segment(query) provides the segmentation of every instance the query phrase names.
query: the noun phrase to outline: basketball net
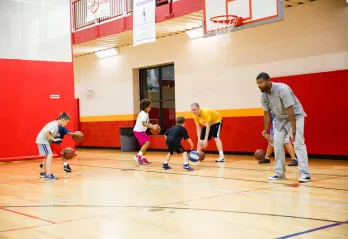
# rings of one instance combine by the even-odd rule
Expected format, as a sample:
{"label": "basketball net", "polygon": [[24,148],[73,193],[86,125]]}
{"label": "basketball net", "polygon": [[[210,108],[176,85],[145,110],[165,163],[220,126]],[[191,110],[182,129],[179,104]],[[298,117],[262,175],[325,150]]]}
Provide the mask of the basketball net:
{"label": "basketball net", "polygon": [[231,39],[230,34],[232,30],[236,25],[239,19],[233,18],[230,19],[226,21],[225,19],[225,23],[221,23],[225,26],[221,27],[223,28],[215,29],[214,32],[217,37],[219,42],[220,41],[223,44],[227,44],[232,42]]}

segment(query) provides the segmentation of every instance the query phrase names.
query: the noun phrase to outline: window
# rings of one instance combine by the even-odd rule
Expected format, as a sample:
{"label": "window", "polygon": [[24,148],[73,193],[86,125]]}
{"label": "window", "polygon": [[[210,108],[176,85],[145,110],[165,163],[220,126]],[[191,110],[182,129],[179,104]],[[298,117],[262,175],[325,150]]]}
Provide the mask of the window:
{"label": "window", "polygon": [[149,98],[152,102],[152,108],[149,114],[150,118],[150,123],[160,125],[161,129],[161,134],[163,134],[171,127],[175,124],[175,86],[174,65],[168,65],[164,66],[149,68],[140,70],[140,99]]}

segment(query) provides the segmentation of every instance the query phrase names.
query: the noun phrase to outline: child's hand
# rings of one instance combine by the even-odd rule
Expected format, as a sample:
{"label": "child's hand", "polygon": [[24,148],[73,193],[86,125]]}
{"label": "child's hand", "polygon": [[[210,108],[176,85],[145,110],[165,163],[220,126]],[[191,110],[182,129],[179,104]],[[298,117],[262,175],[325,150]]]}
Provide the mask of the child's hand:
{"label": "child's hand", "polygon": [[190,145],[190,150],[193,150],[194,146],[194,144],[192,142]]}
{"label": "child's hand", "polygon": [[274,141],[273,137],[269,134],[265,134],[267,135],[265,137],[270,145],[273,146],[273,141]]}
{"label": "child's hand", "polygon": [[56,142],[61,141],[63,140],[59,138],[55,138],[51,141]]}
{"label": "child's hand", "polygon": [[265,138],[266,132],[265,134],[265,130],[262,131],[262,136],[264,136]]}

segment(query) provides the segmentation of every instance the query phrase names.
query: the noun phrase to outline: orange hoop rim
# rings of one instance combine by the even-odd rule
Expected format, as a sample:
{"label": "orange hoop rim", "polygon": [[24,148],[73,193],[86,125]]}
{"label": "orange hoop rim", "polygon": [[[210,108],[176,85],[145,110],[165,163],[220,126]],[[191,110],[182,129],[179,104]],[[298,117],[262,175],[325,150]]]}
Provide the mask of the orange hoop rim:
{"label": "orange hoop rim", "polygon": [[[210,22],[211,21],[215,23],[224,24],[231,24],[232,19],[238,20],[237,21],[235,25],[236,26],[242,25],[243,23],[243,18],[241,17],[236,16],[238,15],[221,15],[217,16],[210,18]],[[218,20],[218,18],[226,18],[224,19]]]}

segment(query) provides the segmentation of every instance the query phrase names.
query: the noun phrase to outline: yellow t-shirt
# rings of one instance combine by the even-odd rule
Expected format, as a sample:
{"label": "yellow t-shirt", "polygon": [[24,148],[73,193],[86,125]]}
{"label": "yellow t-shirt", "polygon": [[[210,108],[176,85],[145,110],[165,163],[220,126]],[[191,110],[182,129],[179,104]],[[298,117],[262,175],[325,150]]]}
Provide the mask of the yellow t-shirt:
{"label": "yellow t-shirt", "polygon": [[218,123],[222,121],[222,118],[220,114],[216,111],[209,108],[200,108],[200,116],[193,115],[195,116],[193,117],[196,124],[201,124],[205,126],[206,122],[210,122],[210,126],[214,124]]}

